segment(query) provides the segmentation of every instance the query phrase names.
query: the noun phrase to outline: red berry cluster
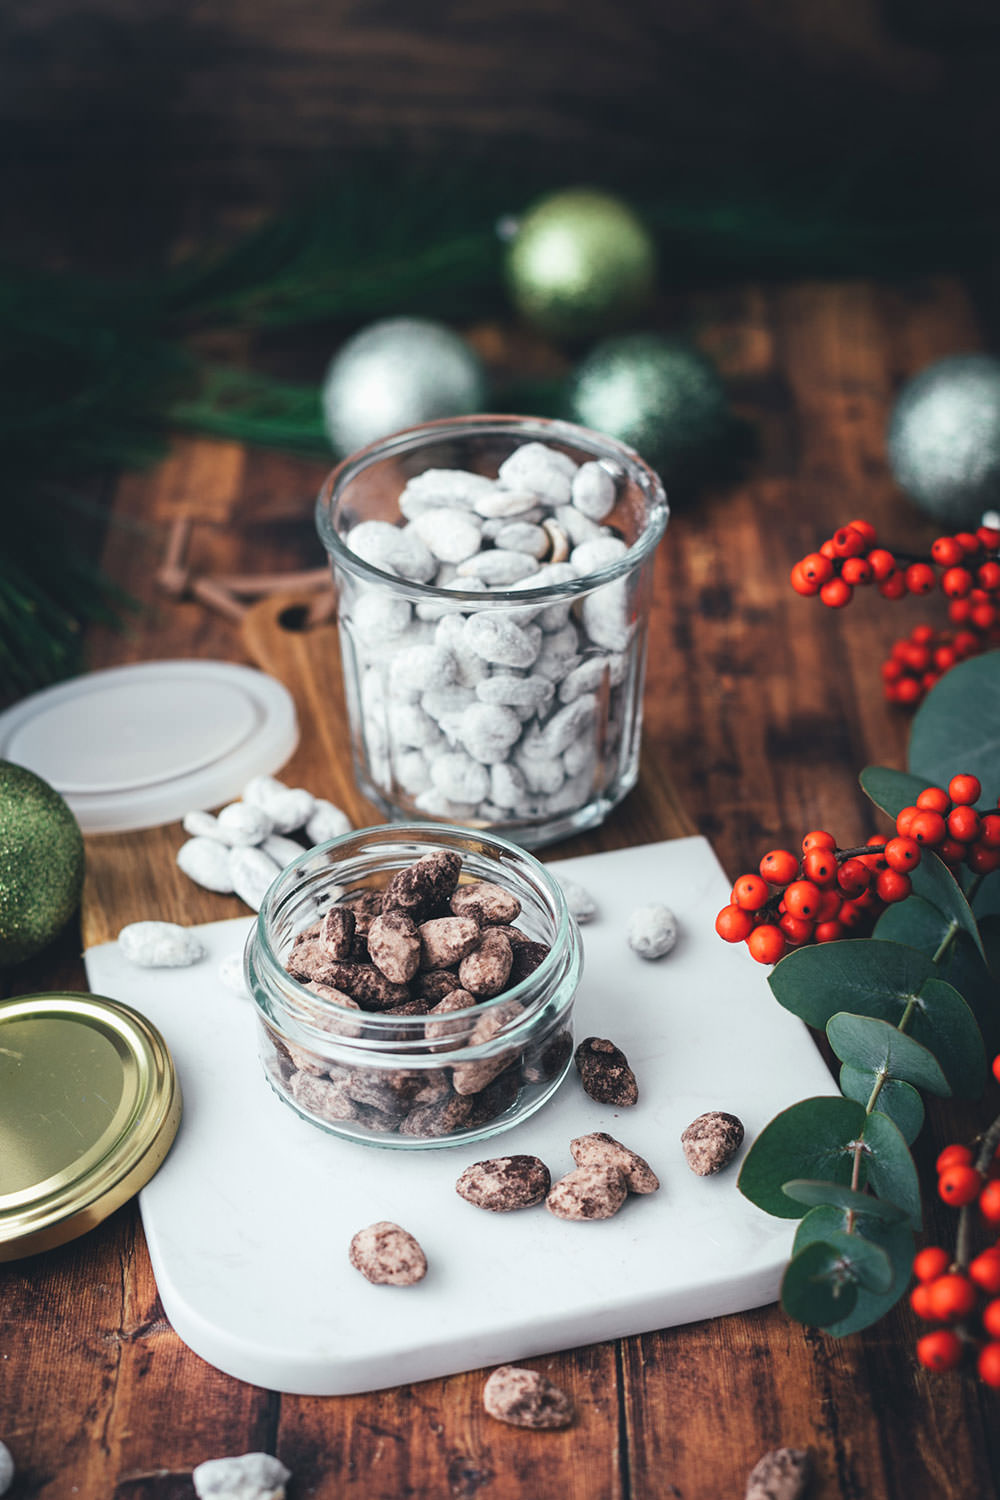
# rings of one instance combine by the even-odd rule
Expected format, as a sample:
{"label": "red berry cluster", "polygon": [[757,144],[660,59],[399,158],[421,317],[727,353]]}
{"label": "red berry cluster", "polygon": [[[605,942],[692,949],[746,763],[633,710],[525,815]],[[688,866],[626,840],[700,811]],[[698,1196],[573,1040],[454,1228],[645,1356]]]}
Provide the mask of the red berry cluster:
{"label": "red berry cluster", "polygon": [[906,899],[912,890],[909,872],[919,864],[923,847],[930,847],[951,866],[963,862],[980,875],[1000,867],[1000,812],[977,813],[972,805],[982,793],[977,777],[963,773],[952,777],[947,790],[932,786],[919,794],[916,805],[902,809],[897,819],[895,837],[886,840],[876,835],[859,849],[839,849],[832,834],[816,829],[803,838],[801,859],[787,849],[773,849],[761,859],[757,873],[742,874],[734,883],[729,904],[719,912],[715,925],[717,934],[728,942],[745,941],[754,960],[774,965],[791,949],[812,942],[827,942],[867,931],[885,906]]}
{"label": "red berry cluster", "polygon": [[[950,599],[971,601],[965,618],[983,631],[997,623],[1000,594],[1000,530],[982,525],[977,531],[939,537],[933,542],[930,559],[909,559],[877,545],[875,528],[866,520],[857,519],[840,528],[819,547],[795,564],[789,577],[793,588],[804,596],[818,595],[823,603],[832,608],[842,608],[851,601],[855,587],[875,584],[880,595],[893,601],[909,594],[926,595],[939,586]],[[939,578],[935,565],[942,570]]]}
{"label": "red berry cluster", "polygon": [[961,532],[934,540],[929,558],[909,557],[876,545],[876,531],[869,521],[857,519],[840,528],[819,547],[795,564],[789,577],[794,590],[804,596],[816,595],[830,608],[842,608],[851,601],[856,587],[874,584],[881,595],[890,600],[931,593],[938,586],[950,601],[948,611],[952,629],[937,631],[927,624],[919,626],[895,644],[882,669],[884,697],[890,702],[913,707],[948,669],[958,662],[1000,642],[1000,529],[981,525],[975,532]]}
{"label": "red berry cluster", "polygon": [[[936,683],[942,675],[959,661],[979,654],[991,646],[1000,644],[1000,624],[994,625],[989,631],[981,632],[968,628],[953,630],[936,630],[930,625],[920,624],[893,645],[890,655],[882,665],[883,695],[888,702],[909,706],[915,706]],[[949,611],[965,601],[953,601]]]}
{"label": "red berry cluster", "polygon": [[[914,1312],[920,1319],[945,1325],[919,1338],[916,1347],[918,1361],[932,1371],[948,1371],[960,1364],[967,1347],[975,1351],[977,1372],[984,1383],[1000,1389],[1000,1237],[972,1258],[952,1254],[939,1245],[927,1246],[916,1255],[913,1267],[916,1282],[909,1299]],[[998,1120],[985,1137],[985,1168],[982,1152],[978,1163],[971,1148],[960,1143],[947,1146],[937,1158],[938,1192],[943,1201],[966,1211],[976,1207],[981,1221],[995,1230],[1000,1224],[1000,1145],[995,1145],[1000,1129]],[[993,1072],[1000,1082],[1000,1054],[993,1060]]]}
{"label": "red berry cluster", "polygon": [[914,805],[903,808],[897,816],[896,833],[932,849],[951,868],[964,862],[974,873],[985,875],[1000,867],[1000,813],[994,811],[978,812],[973,805],[981,795],[981,784],[974,775],[958,774],[952,778],[947,789],[928,787],[919,794]]}

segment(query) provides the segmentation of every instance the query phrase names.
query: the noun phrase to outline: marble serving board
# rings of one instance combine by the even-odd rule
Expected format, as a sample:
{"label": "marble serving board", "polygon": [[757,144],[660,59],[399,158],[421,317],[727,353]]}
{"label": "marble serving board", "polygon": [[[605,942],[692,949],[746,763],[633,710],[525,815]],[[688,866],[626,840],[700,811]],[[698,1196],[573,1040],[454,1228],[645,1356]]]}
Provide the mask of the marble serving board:
{"label": "marble serving board", "polygon": [[[140,1194],[142,1218],[163,1307],[178,1334],[197,1354],[229,1375],[271,1389],[302,1394],[341,1394],[387,1387],[743,1310],[775,1300],[796,1225],[757,1210],[737,1192],[738,1163],[756,1134],[776,1112],[803,1097],[837,1092],[810,1034],[769,994],[765,969],[715,936],[713,922],[730,886],[707,841],[694,837],[556,862],[551,867],[584,883],[600,904],[599,917],[584,927],[585,969],[576,1006],[576,1034],[609,1036],[625,1051],[639,1079],[640,1101],[630,1110],[598,1105],[583,1092],[574,1069],[540,1113],[501,1135],[472,1146],[405,1152],[342,1142],[300,1118],[271,1092],[258,1062],[252,1005],[218,984],[219,960],[242,947],[253,918],[213,923],[199,928],[210,955],[187,970],[139,970],[124,960],[113,942],[88,949],[86,963],[91,990],[134,1005],[159,1027],[173,1053],[185,1100],[180,1132],[163,1166]],[[456,1195],[455,1180],[471,1161],[513,1153],[538,1154],[556,1177],[573,1168],[569,1140],[595,1129],[608,1132],[647,1157],[663,1184],[656,1195],[630,1198],[614,1219],[588,1223],[559,1221],[542,1205],[505,1216],[482,1212]],[[356,1230],[383,1218],[401,1223],[420,1240],[430,1264],[426,1279],[410,1288],[370,1286],[348,1262],[347,1245]],[[694,1116],[716,1108],[738,1114],[747,1139],[736,1163],[714,1178],[696,1178],[685,1163],[678,1137]],[[671,906],[679,921],[676,950],[658,962],[643,961],[626,946],[625,928],[632,909],[657,899]]]}

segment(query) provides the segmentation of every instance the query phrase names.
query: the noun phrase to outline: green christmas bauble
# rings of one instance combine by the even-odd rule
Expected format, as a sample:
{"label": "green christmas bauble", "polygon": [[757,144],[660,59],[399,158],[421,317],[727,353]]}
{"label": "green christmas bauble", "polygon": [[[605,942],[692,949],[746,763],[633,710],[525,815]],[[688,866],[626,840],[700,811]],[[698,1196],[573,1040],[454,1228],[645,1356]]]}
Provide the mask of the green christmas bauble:
{"label": "green christmas bauble", "polygon": [[717,468],[720,453],[729,443],[732,423],[725,387],[714,365],[691,346],[649,333],[615,337],[599,343],[577,367],[569,386],[570,415],[576,423],[612,435],[630,446],[659,471],[668,490],[684,490]]}
{"label": "green christmas bauble", "polygon": [[945,358],[927,367],[904,385],[891,412],[888,430],[888,463],[897,482],[926,513],[959,528],[977,526],[983,511],[1000,506],[1000,360],[982,353]]}
{"label": "green christmas bauble", "polygon": [[444,325],[425,319],[397,318],[380,320],[366,327],[345,342],[331,362],[322,385],[321,398],[326,431],[336,452],[343,456],[392,433],[426,421],[483,410],[488,385],[482,361],[457,333]]}
{"label": "green christmas bauble", "polygon": [[34,955],[52,941],[76,910],[80,898],[84,872],[84,847],[81,831],[67,803],[47,782],[26,768],[0,760],[0,966],[14,965]]}
{"label": "green christmas bauble", "polygon": [[657,253],[649,231],[626,204],[605,192],[581,188],[548,196],[531,208],[517,226],[506,257],[506,276],[511,299],[520,313],[542,332],[559,338],[584,339],[620,327],[648,305],[656,285]]}

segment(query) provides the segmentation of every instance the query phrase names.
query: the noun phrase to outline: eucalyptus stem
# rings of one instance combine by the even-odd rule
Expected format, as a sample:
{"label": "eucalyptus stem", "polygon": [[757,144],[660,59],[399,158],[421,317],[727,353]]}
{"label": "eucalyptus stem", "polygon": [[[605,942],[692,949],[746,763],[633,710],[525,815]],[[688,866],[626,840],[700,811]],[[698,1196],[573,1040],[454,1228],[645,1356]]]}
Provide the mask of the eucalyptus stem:
{"label": "eucalyptus stem", "polygon": [[[946,954],[960,930],[959,924],[952,918],[931,960],[933,964],[938,964]],[[865,1144],[860,1139],[852,1143],[852,1164],[851,1189],[859,1191],[861,1159]],[[888,1074],[883,1070],[877,1077],[865,1107],[865,1119],[871,1115]],[[912,1017],[918,996],[914,995],[909,998],[895,1029],[905,1034]],[[846,1232],[853,1233],[855,1221],[855,1210],[848,1209]]]}

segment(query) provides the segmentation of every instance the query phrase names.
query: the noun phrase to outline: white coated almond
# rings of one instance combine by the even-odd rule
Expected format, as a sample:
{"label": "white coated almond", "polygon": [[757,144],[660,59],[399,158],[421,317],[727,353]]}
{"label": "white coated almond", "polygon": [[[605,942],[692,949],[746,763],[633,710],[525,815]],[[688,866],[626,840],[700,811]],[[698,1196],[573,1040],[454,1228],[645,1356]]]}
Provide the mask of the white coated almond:
{"label": "white coated almond", "polygon": [[187,928],[173,923],[158,921],[139,921],[123,927],[118,936],[118,946],[125,958],[138,966],[147,968],[186,967],[204,958],[206,950],[196,935]]}
{"label": "white coated almond", "polygon": [[181,871],[203,888],[222,894],[228,894],[234,891],[229,866],[229,846],[212,838],[198,836],[187,840],[177,852],[176,862]]}
{"label": "white coated almond", "polygon": [[259,848],[237,847],[229,852],[229,869],[234,892],[253,910],[259,910],[264,894],[279,872],[279,865]]}

